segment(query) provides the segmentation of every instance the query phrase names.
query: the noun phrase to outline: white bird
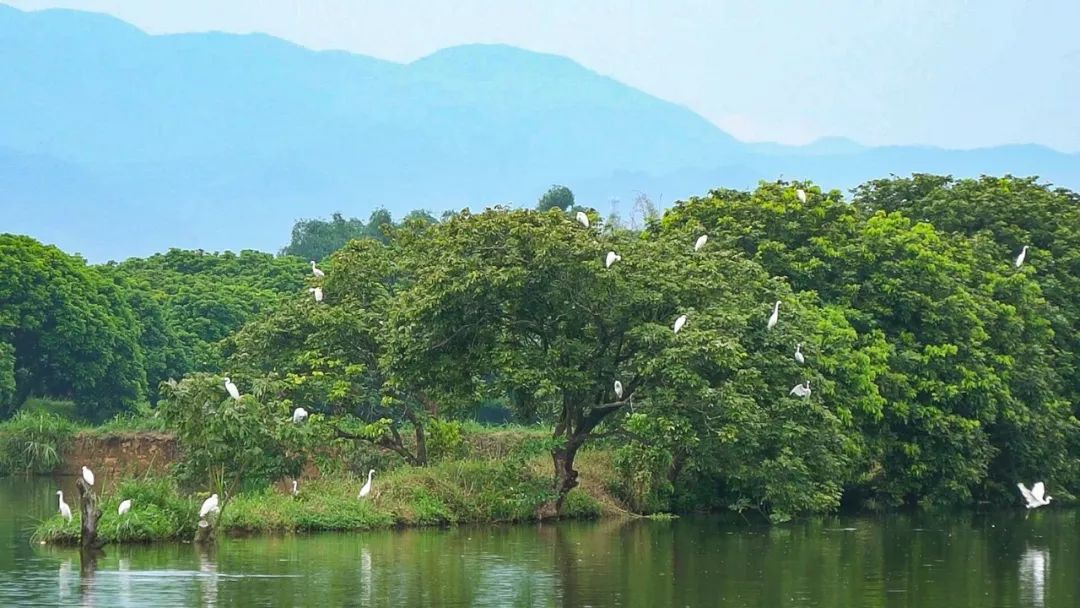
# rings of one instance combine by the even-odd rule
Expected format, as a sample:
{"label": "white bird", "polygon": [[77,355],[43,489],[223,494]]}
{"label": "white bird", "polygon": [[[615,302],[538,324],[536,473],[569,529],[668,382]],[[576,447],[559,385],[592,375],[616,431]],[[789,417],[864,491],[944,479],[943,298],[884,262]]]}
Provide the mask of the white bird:
{"label": "white bird", "polygon": [[1015,260],[1015,267],[1018,268],[1023,264],[1026,258],[1026,256],[1029,246],[1025,245],[1020,253]]}
{"label": "white bird", "polygon": [[778,322],[779,310],[780,305],[782,301],[777,301],[774,306],[773,312],[772,313],[768,320],[767,329],[770,330],[774,328]]}
{"label": "white bird", "polygon": [[803,398],[811,395],[810,381],[806,380],[805,385],[799,384],[795,385],[790,391],[789,395],[794,395],[798,397]]}
{"label": "white bird", "polygon": [[118,509],[118,515],[123,515],[127,513],[130,509],[132,505],[132,499],[126,499],[119,504]]}
{"label": "white bird", "polygon": [[606,268],[610,268],[616,261],[621,261],[621,256],[617,254],[613,251],[608,251],[606,258]]}
{"label": "white bird", "polygon": [[306,409],[299,407],[294,410],[292,417],[292,423],[300,423],[304,421],[309,415]]}
{"label": "white bird", "polygon": [[673,329],[676,334],[683,328],[687,321],[687,315],[684,314],[677,318],[674,324]]}
{"label": "white bird", "polygon": [[805,191],[801,189],[796,189],[796,196],[800,202],[805,204],[807,200],[807,196]]}
{"label": "white bird", "polygon": [[1045,488],[1044,483],[1040,481],[1035,483],[1030,490],[1025,487],[1023,483],[1016,484],[1027,503],[1026,508],[1031,509],[1041,507],[1049,504],[1053,497],[1045,496]]}
{"label": "white bird", "polygon": [[707,242],[708,238],[708,234],[702,234],[696,241],[694,247],[694,251],[700,250]]}
{"label": "white bird", "polygon": [[582,224],[584,227],[589,228],[590,226],[590,222],[587,214],[579,210],[576,214],[576,218],[578,222]]}
{"label": "white bird", "polygon": [[323,291],[321,287],[313,287],[309,288],[309,292],[313,294],[316,302],[323,302]]}
{"label": "white bird", "polygon": [[614,383],[614,390],[616,395],[618,399],[622,399],[624,391],[622,383],[618,379]]}
{"label": "white bird", "polygon": [[794,354],[795,360],[800,364],[805,364],[805,358],[801,350],[801,343],[799,343]]}
{"label": "white bird", "polygon": [[69,506],[64,500],[62,491],[58,489],[57,493],[59,502],[59,511],[62,517],[69,523],[72,519],[72,514],[71,510]]}
{"label": "white bird", "polygon": [[358,498],[363,498],[367,497],[370,493],[372,488],[372,477],[375,471],[374,469],[370,469],[368,476],[367,481],[362,487],[359,492]]}
{"label": "white bird", "polygon": [[93,486],[95,482],[95,478],[93,473],[87,466],[82,466],[82,478],[88,485]]}
{"label": "white bird", "polygon": [[325,273],[317,267],[316,263],[313,259],[310,263],[311,263],[312,274],[316,277],[321,278],[325,277]]}
{"label": "white bird", "polygon": [[291,492],[292,496],[296,497],[299,493],[298,486],[298,482],[295,478],[292,481],[292,487]]}
{"label": "white bird", "polygon": [[218,495],[215,493],[203,502],[199,512],[199,518],[205,518],[210,513],[219,513],[219,502]]}
{"label": "white bird", "polygon": [[241,398],[239,390],[229,377],[224,377],[224,385],[228,393],[233,399],[238,400]]}

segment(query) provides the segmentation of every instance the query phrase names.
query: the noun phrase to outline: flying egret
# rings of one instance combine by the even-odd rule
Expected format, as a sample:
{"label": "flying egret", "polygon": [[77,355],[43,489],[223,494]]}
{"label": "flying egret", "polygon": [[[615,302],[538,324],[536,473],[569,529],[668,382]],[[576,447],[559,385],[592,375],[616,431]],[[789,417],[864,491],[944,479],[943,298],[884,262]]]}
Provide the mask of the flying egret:
{"label": "flying egret", "polygon": [[368,476],[367,481],[362,487],[359,492],[358,498],[363,498],[367,497],[370,493],[372,488],[372,477],[375,471],[374,469],[370,469]]}
{"label": "flying egret", "polygon": [[778,321],[779,313],[779,308],[782,301],[776,301],[774,308],[771,315],[768,320],[767,325],[767,329],[769,330],[773,329],[776,325]]}
{"label": "flying egret", "polygon": [[292,487],[291,492],[292,496],[297,497],[299,493],[298,486],[298,480],[294,479],[292,481]]}
{"label": "flying egret", "polygon": [[808,379],[803,386],[803,384],[798,384],[793,387],[788,395],[794,395],[801,398],[808,397],[811,393],[810,382]]}
{"label": "flying egret", "polygon": [[1024,263],[1029,246],[1024,245],[1020,254],[1016,257],[1015,262],[1015,267],[1018,268]]}
{"label": "flying egret", "polygon": [[93,473],[87,466],[82,466],[82,478],[88,485],[93,486],[95,482],[95,478]]}
{"label": "flying egret", "polygon": [[57,492],[59,503],[59,510],[62,517],[69,523],[72,519],[72,513],[70,508],[63,498],[63,493],[60,489]]}
{"label": "flying egret", "polygon": [[610,268],[616,261],[621,261],[622,257],[613,251],[608,251],[606,258],[606,268]]}
{"label": "flying egret", "polygon": [[132,505],[132,499],[126,499],[119,504],[118,509],[118,515],[123,515],[127,513],[130,509]]}
{"label": "flying egret", "polygon": [[702,234],[696,241],[694,247],[694,251],[699,251],[707,242],[708,238],[708,234]]}
{"label": "flying egret", "polygon": [[321,287],[311,287],[308,291],[313,294],[316,302],[323,302],[323,291]]}
{"label": "flying egret", "polygon": [[307,418],[309,414],[305,408],[301,407],[297,407],[294,411],[292,417],[292,423],[301,423]]}
{"label": "flying egret", "polygon": [[590,226],[590,221],[586,213],[580,211],[576,212],[576,218],[578,222],[582,224],[584,227],[589,228]]}
{"label": "flying egret", "polygon": [[199,512],[199,518],[205,518],[210,513],[219,513],[219,499],[217,494],[215,493],[203,502]]}
{"label": "flying egret", "polygon": [[800,364],[805,364],[805,358],[801,350],[801,343],[799,343],[794,354],[795,360]]}
{"label": "flying egret", "polygon": [[684,314],[677,318],[674,324],[673,329],[676,334],[683,328],[687,321],[687,315]]}
{"label": "flying egret", "polygon": [[621,400],[623,396],[624,392],[622,383],[618,379],[614,383],[614,390],[617,398]]}
{"label": "flying egret", "polygon": [[241,398],[239,390],[229,377],[224,377],[224,385],[228,393],[234,400],[238,400]]}
{"label": "flying egret", "polygon": [[1041,507],[1049,504],[1053,497],[1045,496],[1045,484],[1041,481],[1035,483],[1030,490],[1025,487],[1023,483],[1016,484],[1027,503],[1026,508],[1031,509]]}
{"label": "flying egret", "polygon": [[801,189],[796,189],[796,195],[798,199],[801,203],[805,204],[807,200],[807,196],[805,191]]}
{"label": "flying egret", "polygon": [[316,263],[313,259],[310,263],[311,263],[312,274],[316,277],[321,278],[325,277],[325,273],[317,267]]}

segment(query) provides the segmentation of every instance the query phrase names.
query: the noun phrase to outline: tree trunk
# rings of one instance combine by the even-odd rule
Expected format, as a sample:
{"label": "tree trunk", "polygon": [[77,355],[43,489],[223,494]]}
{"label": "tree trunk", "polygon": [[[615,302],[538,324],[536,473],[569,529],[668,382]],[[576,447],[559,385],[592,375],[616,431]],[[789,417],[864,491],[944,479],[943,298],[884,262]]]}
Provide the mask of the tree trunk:
{"label": "tree trunk", "polygon": [[421,424],[414,422],[414,429],[416,441],[416,460],[420,466],[426,465],[428,461],[428,457],[426,445],[426,438],[424,426]]}
{"label": "tree trunk", "polygon": [[204,518],[200,520],[193,541],[196,545],[203,546],[213,545],[216,541],[216,535],[215,528],[219,513],[211,512]]}
{"label": "tree trunk", "polygon": [[568,493],[578,485],[578,473],[573,467],[575,457],[581,442],[575,437],[570,439],[565,447],[557,448],[552,451],[552,456],[555,473],[555,480],[554,484],[555,498],[540,506],[537,515],[540,520],[556,518],[561,514],[563,504]]}
{"label": "tree trunk", "polygon": [[97,497],[91,485],[90,487],[81,476],[76,481],[76,486],[79,493],[80,501],[81,521],[80,546],[84,551],[99,549],[102,545],[97,536],[97,525],[102,513],[97,504]]}

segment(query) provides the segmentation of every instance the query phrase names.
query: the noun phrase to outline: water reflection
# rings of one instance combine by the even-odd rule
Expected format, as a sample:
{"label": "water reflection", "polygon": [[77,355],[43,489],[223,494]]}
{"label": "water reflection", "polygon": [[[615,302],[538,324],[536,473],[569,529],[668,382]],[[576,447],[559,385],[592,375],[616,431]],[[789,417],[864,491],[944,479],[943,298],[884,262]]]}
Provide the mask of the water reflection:
{"label": "water reflection", "polygon": [[209,607],[216,606],[218,598],[218,575],[217,564],[210,552],[213,549],[199,549],[198,552],[201,594],[202,602],[202,606]]}
{"label": "water reflection", "polygon": [[361,548],[360,573],[360,592],[363,605],[367,606],[371,605],[372,583],[372,568],[371,555],[368,548],[365,546]]}
{"label": "water reflection", "polygon": [[1035,548],[1028,548],[1021,558],[1019,568],[1019,576],[1021,587],[1021,599],[1030,601],[1030,605],[1039,608],[1045,608],[1045,590],[1049,564],[1049,554],[1045,549]]}

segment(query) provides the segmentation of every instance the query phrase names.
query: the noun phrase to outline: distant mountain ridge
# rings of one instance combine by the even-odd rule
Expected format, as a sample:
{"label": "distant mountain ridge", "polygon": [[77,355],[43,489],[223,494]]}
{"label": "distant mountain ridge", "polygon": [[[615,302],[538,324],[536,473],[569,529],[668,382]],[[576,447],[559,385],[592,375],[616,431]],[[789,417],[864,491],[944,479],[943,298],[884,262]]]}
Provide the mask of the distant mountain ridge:
{"label": "distant mountain ridge", "polygon": [[313,51],[270,36],[212,33],[153,36],[109,16],[65,10],[25,12],[0,4],[0,81],[11,94],[0,95],[0,231],[23,232],[99,261],[182,247],[276,250],[286,240],[292,220],[338,212],[366,217],[373,207],[385,206],[398,216],[414,208],[446,209],[509,202],[531,205],[552,182],[569,185],[583,202],[606,212],[613,197],[629,201],[637,190],[671,201],[718,186],[743,187],[780,175],[846,188],[872,177],[915,171],[1035,174],[1064,186],[1080,187],[1080,157],[1036,146],[1008,146],[969,151],[916,147],[871,148],[840,138],[827,138],[802,147],[740,142],[690,110],[656,98],[587,69],[566,58],[497,45],[470,45],[445,49],[406,65],[338,51]]}

